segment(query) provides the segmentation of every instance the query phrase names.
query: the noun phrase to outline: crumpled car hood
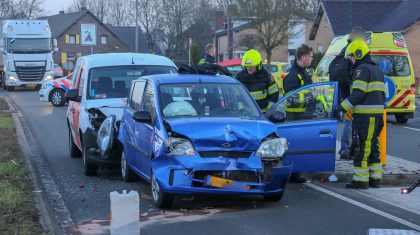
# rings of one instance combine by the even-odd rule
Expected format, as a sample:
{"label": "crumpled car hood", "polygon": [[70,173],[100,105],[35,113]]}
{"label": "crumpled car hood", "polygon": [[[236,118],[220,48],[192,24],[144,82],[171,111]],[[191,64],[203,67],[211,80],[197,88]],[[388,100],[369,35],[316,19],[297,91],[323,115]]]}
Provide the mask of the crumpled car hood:
{"label": "crumpled car hood", "polygon": [[127,98],[119,98],[115,99],[103,99],[91,100],[86,102],[86,109],[95,108],[99,109],[100,111],[108,117],[110,115],[115,115],[116,117],[116,121],[121,120],[124,108],[125,107],[127,102]]}
{"label": "crumpled car hood", "polygon": [[258,148],[263,138],[275,132],[277,128],[273,124],[265,120],[260,119],[256,120],[252,120],[226,117],[227,118],[177,118],[165,120],[170,124],[172,132],[186,136],[191,140],[195,149],[199,151],[256,151]]}

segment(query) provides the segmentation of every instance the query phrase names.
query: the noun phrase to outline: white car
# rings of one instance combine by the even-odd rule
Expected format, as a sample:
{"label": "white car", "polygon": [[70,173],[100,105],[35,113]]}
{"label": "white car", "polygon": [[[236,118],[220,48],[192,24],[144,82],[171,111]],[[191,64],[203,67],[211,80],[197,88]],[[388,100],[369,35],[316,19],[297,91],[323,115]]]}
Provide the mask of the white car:
{"label": "white car", "polygon": [[64,73],[63,75],[63,69],[57,64],[55,64],[53,65],[54,77],[63,77]]}
{"label": "white car", "polygon": [[44,83],[39,91],[40,99],[41,101],[50,102],[54,106],[63,106],[66,102],[65,96],[65,92],[69,90],[72,78],[72,74],[67,75],[67,76],[60,78]]}
{"label": "white car", "polygon": [[140,102],[142,94],[130,94],[131,82],[139,77],[156,74],[176,73],[177,69],[174,63],[169,59],[165,57],[151,54],[131,53],[111,53],[82,56],[77,60],[71,85],[71,89],[66,92],[66,98],[69,102],[67,113],[67,121],[69,132],[69,145],[71,157],[82,157],[84,165],[84,175],[96,175],[98,166],[119,166],[121,158],[122,145],[117,141],[118,130],[124,107],[126,106],[128,96],[136,96]]}

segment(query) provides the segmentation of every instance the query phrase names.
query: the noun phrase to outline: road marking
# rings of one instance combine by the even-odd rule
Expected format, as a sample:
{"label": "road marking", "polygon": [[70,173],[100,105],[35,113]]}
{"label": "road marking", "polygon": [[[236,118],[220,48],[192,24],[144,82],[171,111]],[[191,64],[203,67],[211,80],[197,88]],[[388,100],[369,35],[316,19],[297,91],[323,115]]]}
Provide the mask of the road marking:
{"label": "road marking", "polygon": [[402,128],[413,130],[418,131],[420,131],[420,129],[408,127],[403,126]]}
{"label": "road marking", "polygon": [[354,200],[339,194],[326,189],[318,186],[311,183],[305,183],[305,185],[334,197],[354,205],[366,210],[384,217],[399,223],[416,230],[420,231],[420,226],[403,219],[390,214],[372,207]]}

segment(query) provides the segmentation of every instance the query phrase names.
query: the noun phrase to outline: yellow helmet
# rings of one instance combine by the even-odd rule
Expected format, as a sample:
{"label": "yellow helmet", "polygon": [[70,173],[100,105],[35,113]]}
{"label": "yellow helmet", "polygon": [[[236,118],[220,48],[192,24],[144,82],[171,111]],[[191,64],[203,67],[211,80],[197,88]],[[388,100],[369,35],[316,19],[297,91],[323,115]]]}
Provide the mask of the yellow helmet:
{"label": "yellow helmet", "polygon": [[356,58],[354,59],[360,60],[364,58],[366,54],[368,54],[370,51],[365,41],[361,39],[356,39],[348,45],[346,49],[345,54],[346,57],[350,56],[354,56]]}
{"label": "yellow helmet", "polygon": [[260,54],[257,50],[253,49],[249,50],[243,56],[241,65],[245,67],[256,67],[261,65],[262,59]]}

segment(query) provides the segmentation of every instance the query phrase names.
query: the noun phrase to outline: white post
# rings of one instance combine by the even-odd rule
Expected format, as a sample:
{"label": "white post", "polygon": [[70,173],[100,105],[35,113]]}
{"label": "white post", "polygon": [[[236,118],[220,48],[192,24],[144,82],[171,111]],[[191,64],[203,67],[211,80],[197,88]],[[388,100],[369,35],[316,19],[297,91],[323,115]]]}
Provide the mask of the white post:
{"label": "white post", "polygon": [[188,54],[189,60],[189,67],[191,64],[191,52],[192,38],[189,38],[189,56]]}
{"label": "white post", "polygon": [[111,206],[110,225],[111,235],[135,234],[140,235],[139,206],[139,196],[138,192],[133,190],[128,193],[124,189],[122,194],[115,191],[110,193]]}

